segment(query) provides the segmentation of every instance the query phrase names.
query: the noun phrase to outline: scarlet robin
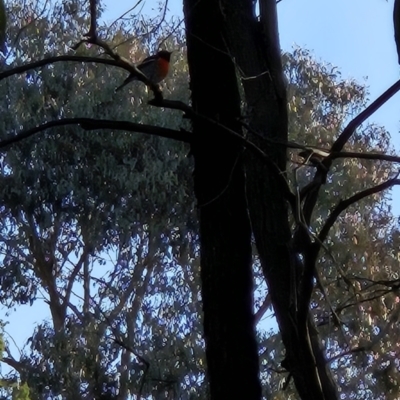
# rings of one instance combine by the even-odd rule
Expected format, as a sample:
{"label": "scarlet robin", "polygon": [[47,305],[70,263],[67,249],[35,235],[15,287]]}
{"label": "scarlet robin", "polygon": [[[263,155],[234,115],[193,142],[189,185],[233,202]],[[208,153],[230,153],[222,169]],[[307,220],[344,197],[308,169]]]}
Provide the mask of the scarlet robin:
{"label": "scarlet robin", "polygon": [[[167,76],[169,69],[170,59],[172,52],[161,50],[154,55],[146,58],[136,67],[150,80],[156,84],[160,82]],[[124,86],[133,81],[138,79],[136,75],[130,74],[125,80],[115,91],[121,90]]]}

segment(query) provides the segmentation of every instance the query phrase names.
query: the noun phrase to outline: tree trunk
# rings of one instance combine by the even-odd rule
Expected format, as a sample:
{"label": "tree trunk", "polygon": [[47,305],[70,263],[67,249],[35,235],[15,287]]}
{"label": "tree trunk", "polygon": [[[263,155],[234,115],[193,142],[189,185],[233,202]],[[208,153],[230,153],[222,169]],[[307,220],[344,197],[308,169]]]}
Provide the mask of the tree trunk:
{"label": "tree trunk", "polygon": [[[224,130],[200,118],[193,121],[194,142],[191,148],[195,163],[194,180],[200,220],[201,264],[202,293],[207,363],[211,400],[221,400],[238,398],[238,385],[246,390],[246,399],[261,399],[257,344],[255,338],[253,307],[253,289],[250,224],[247,211],[242,160],[243,150],[238,144],[228,139]],[[240,98],[234,66],[221,33],[222,13],[218,2],[213,0],[184,0],[184,7],[189,65],[193,106],[196,112],[238,132],[240,127],[237,121],[240,116]]]}
{"label": "tree trunk", "polygon": [[316,337],[314,333],[312,344],[307,323],[308,306],[305,317],[300,318],[297,301],[299,285],[303,268],[300,260],[292,248],[284,176],[286,168],[286,148],[273,142],[286,142],[288,137],[287,105],[279,43],[276,12],[276,0],[263,0],[259,2],[260,10],[260,19],[255,16],[254,4],[253,0],[221,0],[224,18],[223,28],[231,57],[236,60],[242,79],[247,108],[245,121],[250,128],[249,139],[268,155],[270,163],[264,163],[250,153],[246,156],[246,186],[250,217],[257,248],[286,350],[286,359],[284,365],[291,373],[300,396],[303,400],[318,399],[337,400],[336,388],[325,363],[322,349],[316,345]]}

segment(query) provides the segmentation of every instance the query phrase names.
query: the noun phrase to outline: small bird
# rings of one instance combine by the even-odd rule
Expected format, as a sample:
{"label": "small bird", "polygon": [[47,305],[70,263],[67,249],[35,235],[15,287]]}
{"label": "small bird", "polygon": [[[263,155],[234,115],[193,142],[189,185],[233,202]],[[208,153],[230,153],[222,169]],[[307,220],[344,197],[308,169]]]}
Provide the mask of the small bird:
{"label": "small bird", "polygon": [[[154,55],[146,58],[140,63],[137,67],[149,80],[156,84],[160,82],[167,76],[169,69],[170,59],[172,52],[161,50]],[[136,75],[130,74],[119,87],[116,88],[115,91],[121,90],[124,86],[133,81],[138,79]]]}

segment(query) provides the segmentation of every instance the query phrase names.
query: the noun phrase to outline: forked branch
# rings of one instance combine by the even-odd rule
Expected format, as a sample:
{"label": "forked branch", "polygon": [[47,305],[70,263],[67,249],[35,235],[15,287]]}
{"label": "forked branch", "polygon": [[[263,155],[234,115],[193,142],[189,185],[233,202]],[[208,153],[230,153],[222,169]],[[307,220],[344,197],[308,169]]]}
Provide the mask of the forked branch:
{"label": "forked branch", "polygon": [[318,236],[319,242],[319,247],[324,242],[329,232],[333,225],[336,221],[340,214],[350,206],[361,200],[366,197],[383,191],[396,185],[400,185],[400,181],[397,177],[389,180],[378,185],[362,191],[356,194],[345,200],[340,201],[337,205],[329,215]]}

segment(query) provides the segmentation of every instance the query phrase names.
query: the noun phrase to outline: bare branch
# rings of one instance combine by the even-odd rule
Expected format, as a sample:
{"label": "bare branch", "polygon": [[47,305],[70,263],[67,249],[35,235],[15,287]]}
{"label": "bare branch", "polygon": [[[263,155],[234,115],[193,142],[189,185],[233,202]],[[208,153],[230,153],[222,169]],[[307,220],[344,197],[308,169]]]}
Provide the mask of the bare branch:
{"label": "bare branch", "polygon": [[325,362],[330,363],[340,358],[342,358],[348,355],[352,354],[366,351],[371,350],[368,346],[360,346],[353,348],[344,352],[334,356],[330,358]]}
{"label": "bare branch", "polygon": [[[96,21],[94,21],[94,25],[92,25],[93,21],[95,18],[91,12],[91,26],[90,30],[86,36],[89,37],[80,41],[72,47],[75,50],[79,48],[83,43],[89,43],[98,46],[104,50],[106,54],[116,61],[118,65],[128,70],[132,74],[134,74],[137,78],[139,80],[146,84],[152,91],[154,95],[156,100],[162,100],[163,96],[159,85],[153,82],[145,75],[131,62],[127,59],[121,56],[117,53],[112,50],[108,43],[98,37],[96,31],[94,30],[96,26]],[[91,11],[93,7],[96,13],[96,0],[90,0],[91,4]]]}
{"label": "bare branch", "polygon": [[[114,59],[108,59],[97,57],[80,56],[66,55],[49,57],[41,60],[29,63],[4,71],[0,73],[0,80],[4,79],[10,76],[26,72],[26,71],[58,62],[64,62],[69,61],[73,62],[96,63],[109,65],[121,68],[126,70],[130,73],[136,75],[138,79],[143,82],[151,88],[156,98],[162,98],[159,86],[150,81],[141,71],[137,69],[135,65],[128,60],[113,52],[109,46],[104,42],[97,38],[95,43],[105,50],[105,52]],[[80,42],[72,48],[77,49],[83,42],[92,43],[88,38]]]}
{"label": "bare branch", "polygon": [[396,185],[400,185],[400,180],[396,177],[371,188],[362,191],[356,194],[345,200],[340,201],[328,217],[318,236],[320,243],[324,242],[331,228],[341,213],[350,206],[364,198],[376,193],[378,193],[391,187]]}
{"label": "bare branch", "polygon": [[76,264],[73,270],[68,279],[68,283],[66,288],[65,291],[65,295],[63,299],[63,303],[62,304],[64,308],[65,311],[70,302],[70,298],[73,286],[75,282],[75,279],[79,272],[89,253],[89,249],[87,245],[86,245],[83,250],[82,254],[80,258]]}
{"label": "bare branch", "polygon": [[189,143],[191,139],[191,133],[183,130],[179,131],[166,128],[140,124],[127,121],[119,121],[85,118],[66,118],[47,122],[30,129],[21,132],[7,139],[0,141],[0,149],[3,149],[22,140],[26,139],[38,133],[54,127],[73,125],[80,125],[82,129],[87,130],[107,129],[146,133]]}
{"label": "bare branch", "polygon": [[[396,93],[400,90],[400,79],[388,89],[362,112],[349,123],[332,146],[330,153],[336,153],[340,152],[351,136],[358,127]],[[322,161],[315,174],[312,182],[311,182],[303,189],[301,194],[302,198],[306,197],[303,209],[303,214],[308,225],[310,222],[313,211],[318,198],[318,193],[321,186],[326,182],[326,178],[332,163],[332,155],[327,157]]]}
{"label": "bare branch", "polygon": [[22,373],[28,368],[26,367],[27,366],[11,357],[2,357],[0,361],[5,363],[16,370],[17,372]]}
{"label": "bare branch", "polygon": [[333,145],[331,151],[332,153],[341,151],[344,146],[358,127],[368,118],[374,113],[386,102],[395,94],[400,90],[400,79],[388,89],[372,103],[362,112],[350,122],[340,135]]}
{"label": "bare branch", "polygon": [[368,290],[369,289],[374,286],[380,285],[383,286],[391,287],[393,290],[394,288],[399,289],[400,287],[400,279],[388,280],[373,280],[365,277],[357,276],[353,276],[353,279],[356,280],[361,281],[368,282],[371,284],[368,286]]}
{"label": "bare branch", "polygon": [[[373,292],[374,294],[370,296],[372,297],[367,297],[360,299],[355,295],[352,296],[346,300],[346,302],[342,303],[343,305],[338,306],[335,311],[339,314],[340,313],[347,308],[360,305],[360,304],[369,302],[380,298],[390,293],[395,292],[399,289],[395,288],[393,289],[381,290],[377,290]],[[358,300],[352,303],[345,303],[353,299],[355,299],[354,298]]]}
{"label": "bare branch", "polygon": [[[119,315],[126,304],[130,296],[132,295],[135,288],[138,284],[137,280],[132,278],[128,286],[119,297],[119,301],[117,305],[109,312],[107,319],[109,321],[114,321],[117,316]],[[113,287],[107,282],[102,279],[92,276],[91,279],[105,286],[112,291]],[[143,265],[142,271],[145,269]]]}
{"label": "bare branch", "polygon": [[385,154],[375,153],[369,153],[347,152],[336,152],[330,154],[330,158],[332,159],[343,158],[355,158],[359,159],[378,160],[386,161],[391,162],[400,163],[400,157],[398,156],[394,156]]}
{"label": "bare branch", "polygon": [[372,339],[370,343],[366,344],[367,345],[357,347],[333,357],[326,361],[329,363],[337,359],[353,353],[365,351],[370,351],[374,350],[374,348],[387,333],[390,326],[394,324],[398,319],[400,312],[400,308],[398,304],[393,310],[390,315],[389,319],[384,327],[380,329],[380,332]]}
{"label": "bare branch", "polygon": [[[3,334],[7,334],[9,338],[10,338],[14,345],[17,349],[20,355],[21,356],[22,356],[22,352],[20,348],[11,334],[4,329],[3,330]],[[9,346],[6,346],[6,350],[11,357],[11,353],[8,347]]]}
{"label": "bare branch", "polygon": [[[57,126],[80,125],[82,129],[87,130],[107,129],[120,130],[145,133],[155,135],[188,143],[192,143],[193,135],[189,132],[181,129],[180,131],[156,126],[140,124],[127,121],[104,120],[100,119],[84,118],[66,118],[47,122],[30,129],[21,132],[7,139],[0,141],[0,149],[3,149],[22,140],[26,139],[38,133]],[[180,101],[167,100],[156,98],[149,102],[150,105],[183,111],[189,117],[193,119],[202,119],[210,124],[223,130],[232,138],[238,141],[263,159],[273,170],[279,178],[282,189],[288,202],[294,207],[295,196],[293,195],[283,174],[276,165],[261,149],[241,135],[216,121],[195,112],[191,107]]]}
{"label": "bare branch", "polygon": [[90,10],[90,27],[89,32],[84,36],[95,39],[97,36],[97,1],[95,0],[89,0]]}
{"label": "bare branch", "polygon": [[150,363],[136,352],[135,352],[133,348],[127,345],[121,340],[116,337],[114,340],[115,343],[119,345],[123,348],[137,357],[141,363],[145,365],[144,371],[138,392],[137,399],[140,400],[141,398],[142,393],[146,376],[148,371],[150,367]]}
{"label": "bare branch", "polygon": [[109,33],[111,27],[118,21],[125,17],[127,14],[131,12],[143,2],[143,0],[138,0],[131,8],[126,11],[121,15],[114,20],[111,24],[109,24],[108,28],[107,33]]}
{"label": "bare branch", "polygon": [[10,76],[23,73],[27,71],[51,64],[59,62],[71,62],[92,63],[96,63],[110,65],[126,69],[131,72],[132,68],[126,68],[126,66],[114,60],[107,59],[96,57],[81,56],[65,55],[60,56],[56,56],[45,58],[41,60],[29,63],[16,67],[6,70],[0,73],[0,81]]}
{"label": "bare branch", "polygon": [[212,119],[198,113],[189,106],[181,101],[168,100],[162,99],[153,99],[148,102],[150,105],[183,111],[188,118],[202,120],[215,127],[226,132],[230,137],[236,140],[262,158],[274,172],[278,178],[281,188],[286,199],[290,204],[293,210],[295,206],[295,196],[291,191],[282,171],[279,168],[260,148],[240,134]]}
{"label": "bare branch", "polygon": [[256,326],[260,321],[261,319],[264,315],[268,308],[270,308],[272,304],[271,298],[272,297],[268,294],[259,308],[255,314],[254,319],[255,320],[254,323]]}
{"label": "bare branch", "polygon": [[68,303],[68,308],[70,308],[75,314],[78,319],[83,323],[85,322],[83,313],[79,311],[79,310],[73,303],[69,302]]}
{"label": "bare branch", "polygon": [[[313,158],[318,160],[313,164],[319,164],[328,157],[333,160],[340,158],[354,158],[358,159],[379,160],[400,163],[400,157],[381,153],[370,153],[351,152],[341,151],[332,153],[329,149],[302,145],[292,141],[283,142],[268,138],[265,138],[265,140],[271,143],[283,146],[290,149],[304,150],[298,154],[299,156],[308,159],[313,163]],[[251,131],[259,136],[261,135],[253,130]],[[241,124],[247,128],[245,124]]]}

